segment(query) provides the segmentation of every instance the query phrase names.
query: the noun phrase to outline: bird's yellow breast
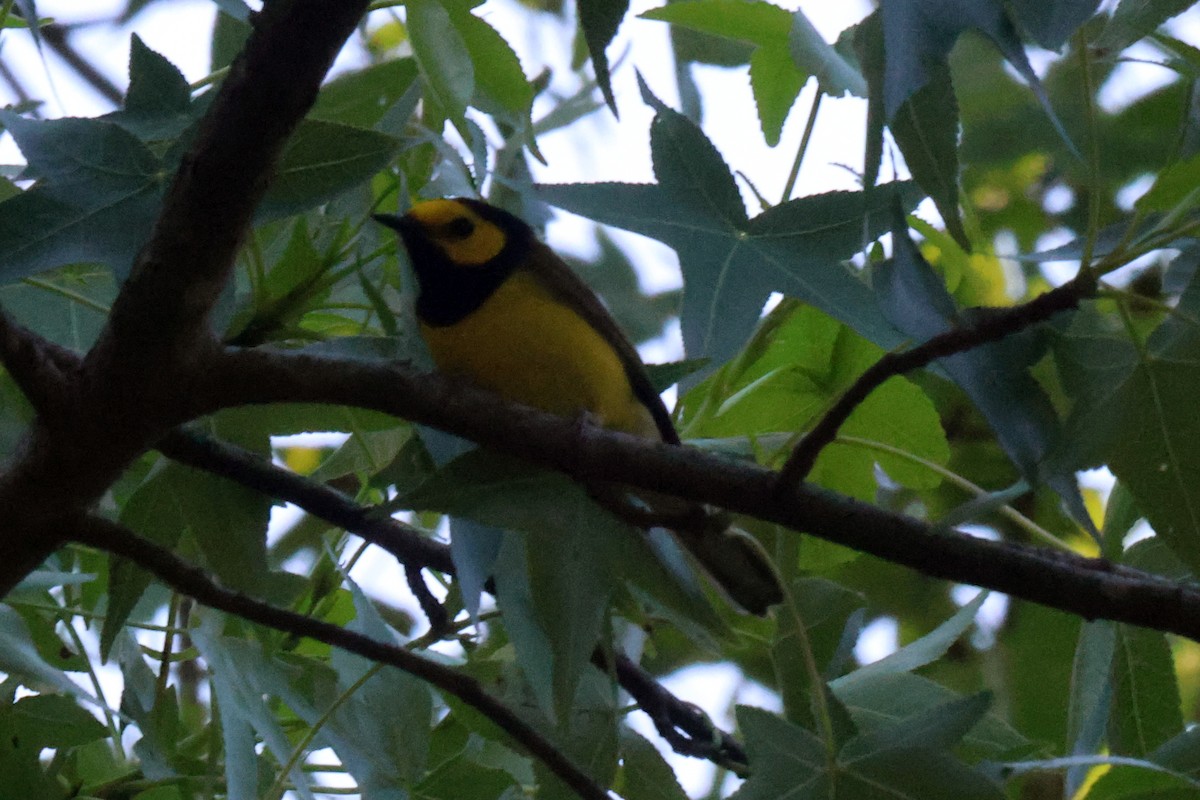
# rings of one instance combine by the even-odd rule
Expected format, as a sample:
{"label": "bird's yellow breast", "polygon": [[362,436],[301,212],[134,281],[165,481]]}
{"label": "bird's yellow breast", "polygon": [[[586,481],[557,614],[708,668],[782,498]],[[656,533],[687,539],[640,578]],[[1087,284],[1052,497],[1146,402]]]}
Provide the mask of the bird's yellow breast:
{"label": "bird's yellow breast", "polygon": [[453,325],[437,327],[421,324],[421,332],[440,371],[464,378],[505,398],[564,416],[576,416],[585,412],[594,415],[599,423],[609,428],[659,438],[650,412],[635,397],[619,357],[606,340],[579,315],[552,297],[531,274],[517,269],[478,308]]}

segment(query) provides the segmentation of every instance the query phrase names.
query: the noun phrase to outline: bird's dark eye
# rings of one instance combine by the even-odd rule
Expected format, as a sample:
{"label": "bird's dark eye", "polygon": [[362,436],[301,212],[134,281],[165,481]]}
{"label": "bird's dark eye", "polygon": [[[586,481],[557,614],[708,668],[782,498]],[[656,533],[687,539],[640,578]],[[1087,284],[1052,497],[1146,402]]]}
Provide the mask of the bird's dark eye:
{"label": "bird's dark eye", "polygon": [[475,225],[473,221],[464,216],[460,216],[447,223],[445,227],[445,231],[448,237],[460,240],[465,239],[471,235],[475,229]]}

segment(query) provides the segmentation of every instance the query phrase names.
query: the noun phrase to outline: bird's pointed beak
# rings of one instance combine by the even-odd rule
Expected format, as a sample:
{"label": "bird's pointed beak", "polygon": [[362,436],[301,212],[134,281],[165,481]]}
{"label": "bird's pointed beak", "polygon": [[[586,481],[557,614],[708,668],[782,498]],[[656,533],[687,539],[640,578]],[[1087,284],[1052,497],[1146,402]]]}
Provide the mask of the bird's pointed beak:
{"label": "bird's pointed beak", "polygon": [[403,230],[406,226],[406,222],[404,218],[398,215],[384,214],[372,214],[372,218],[376,221],[394,230],[399,231]]}

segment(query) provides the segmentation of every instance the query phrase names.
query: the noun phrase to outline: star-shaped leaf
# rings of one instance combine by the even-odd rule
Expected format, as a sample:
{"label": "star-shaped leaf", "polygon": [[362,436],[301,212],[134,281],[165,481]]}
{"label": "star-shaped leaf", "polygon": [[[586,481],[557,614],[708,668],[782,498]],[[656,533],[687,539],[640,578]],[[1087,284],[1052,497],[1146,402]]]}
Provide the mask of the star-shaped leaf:
{"label": "star-shaped leaf", "polygon": [[135,136],[112,122],[94,119],[28,120],[10,112],[0,112],[0,122],[9,130],[28,162],[27,176],[39,179],[32,187],[0,204],[0,280],[7,282],[70,263],[97,262],[107,265],[121,277],[128,272],[133,258],[149,232],[160,201],[164,181],[157,157]]}
{"label": "star-shaped leaf", "polygon": [[952,700],[850,740],[833,755],[815,734],[759,709],[739,706],[738,720],[745,738],[753,774],[733,797],[737,800],[762,800],[786,797],[795,800],[822,800],[836,795],[840,800],[913,800],[951,800],[999,800],[1004,796],[998,787],[946,750],[981,719],[990,701],[986,694]]}
{"label": "star-shaped leaf", "polygon": [[[1072,517],[1087,529],[1094,530],[1074,476],[1073,465],[1065,465],[1051,455],[1059,436],[1059,421],[1050,400],[1028,370],[1042,355],[1043,347],[1035,331],[1023,331],[997,342],[987,344],[937,362],[970,398],[989,423],[1006,453],[1031,483],[1043,482],[1058,493]],[[894,255],[875,272],[874,281],[884,315],[914,340],[923,341],[949,330],[960,316],[954,301],[939,278],[908,237],[906,224],[898,212],[894,236]]]}
{"label": "star-shaped leaf", "polygon": [[1143,342],[1133,341],[1128,330],[1106,328],[1096,315],[1080,315],[1066,332],[1055,351],[1066,389],[1074,396],[1074,411],[1068,420],[1066,440],[1087,448],[1066,459],[1075,467],[1106,463],[1136,499],[1155,531],[1181,560],[1200,573],[1200,420],[1194,411],[1200,388],[1200,329],[1195,322],[1200,306],[1200,282],[1193,280],[1174,313]]}
{"label": "star-shaped leaf", "polygon": [[[1003,3],[998,0],[892,0],[881,5],[886,61],[883,84],[883,98],[886,121],[890,122],[905,101],[932,79],[932,72],[942,68],[959,36],[969,30],[976,30],[988,37],[1031,88],[1068,147],[1074,152],[1074,147],[1050,105],[1044,89],[1026,55],[1022,43]],[[1053,33],[1054,38],[1065,37],[1068,24],[1078,25],[1076,15],[1067,15]]]}
{"label": "star-shaped leaf", "polygon": [[737,352],[749,336],[771,292],[779,292],[814,305],[885,348],[897,346],[901,337],[878,313],[871,290],[860,276],[841,263],[887,230],[888,207],[898,199],[910,207],[921,198],[912,183],[899,182],[864,192],[835,192],[792,200],[749,218],[731,172],[718,151],[694,123],[646,93],[648,102],[658,111],[651,126],[651,147],[657,184],[606,183],[542,186],[539,193],[547,202],[595,220],[662,240],[677,251],[684,280],[681,326],[688,357],[709,357],[713,368]]}

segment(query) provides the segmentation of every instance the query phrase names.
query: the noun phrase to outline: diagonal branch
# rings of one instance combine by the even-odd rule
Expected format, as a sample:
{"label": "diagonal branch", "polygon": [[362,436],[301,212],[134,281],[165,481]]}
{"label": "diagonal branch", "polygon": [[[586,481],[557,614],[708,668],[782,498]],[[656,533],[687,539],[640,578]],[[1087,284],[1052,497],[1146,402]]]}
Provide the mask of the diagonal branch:
{"label": "diagonal branch", "polygon": [[255,454],[179,427],[157,442],[156,449],[173,460],[221,476],[273,498],[291,503],[328,522],[355,534],[388,552],[407,567],[418,568],[428,567],[444,573],[453,573],[454,569],[447,546],[388,516],[363,507],[341,492],[286,470]]}
{"label": "diagonal branch", "polygon": [[275,0],[253,17],[254,30],[197,131],[195,143],[183,160],[167,192],[150,239],[137,258],[130,276],[113,306],[108,325],[88,359],[89,365],[103,365],[123,357],[155,358],[151,363],[142,362],[142,371],[153,371],[159,360],[169,360],[197,339],[211,339],[206,317],[229,279],[240,245],[259,202],[265,192],[286,141],[315,100],[325,74],[366,10],[368,0]]}
{"label": "diagonal branch", "polygon": [[585,800],[610,800],[609,795],[537,730],[485,690],[477,680],[460,672],[396,646],[382,643],[341,627],[276,607],[241,593],[221,587],[205,572],[163,548],[108,520],[92,517],[85,520],[72,538],[86,545],[126,558],[200,603],[264,626],[296,636],[310,638],[402,670],[461,700],[478,711],[507,733]]}
{"label": "diagonal branch", "polygon": [[911,349],[886,354],[860,375],[812,429],[796,446],[780,472],[779,485],[781,491],[806,479],[822,450],[835,439],[841,427],[853,412],[876,388],[889,379],[927,366],[936,360],[1004,338],[1045,320],[1062,311],[1076,308],[1081,300],[1095,293],[1096,280],[1086,269],[1071,281],[1024,304],[1002,309],[989,309],[987,314],[972,322],[946,331]]}
{"label": "diagonal branch", "polygon": [[1200,642],[1200,589],[1106,561],[940,531],[926,523],[806,484],[780,487],[776,471],[691,448],[667,445],[596,428],[504,401],[492,394],[396,364],[344,360],[301,353],[232,350],[215,363],[199,402],[234,404],[278,402],[326,402],[373,409],[436,427],[591,482],[608,480],[714,505],[813,535],[912,568],[930,576],[992,589],[1091,619],[1105,618],[1179,634]]}
{"label": "diagonal branch", "polygon": [[288,137],[313,103],[324,75],[368,6],[367,0],[272,0],[254,18],[254,31],[211,105],[166,194],[149,241],[140,252],[98,340],[85,359],[63,413],[50,422],[40,416],[30,428],[8,470],[0,474],[0,506],[5,530],[0,538],[0,598],[61,543],[70,523],[94,504],[132,461],[175,426],[200,414],[191,391],[217,347],[208,325],[208,314],[229,279],[236,253]]}
{"label": "diagonal branch", "polygon": [[[176,461],[216,474],[273,497],[291,503],[386,550],[405,565],[409,579],[419,582],[418,567],[429,567],[447,574],[456,574],[448,546],[425,537],[390,517],[373,514],[338,491],[279,467],[248,451],[178,428],[158,443],[159,451]],[[669,693],[655,678],[625,656],[617,654],[614,672],[620,685],[651,718],[660,734],[679,753],[709,760],[741,773],[749,762],[742,746],[729,734],[719,728],[695,706]],[[592,655],[602,669],[607,669],[605,655],[598,650]]]}

